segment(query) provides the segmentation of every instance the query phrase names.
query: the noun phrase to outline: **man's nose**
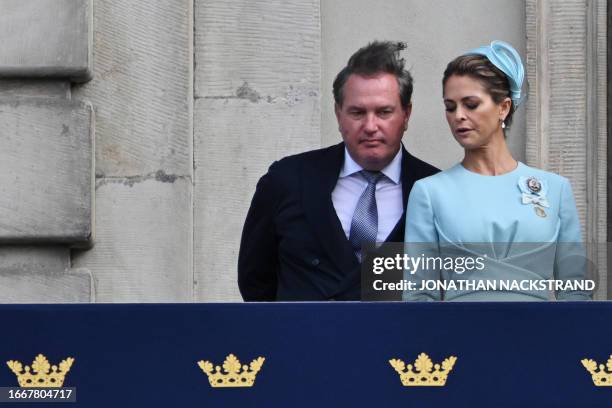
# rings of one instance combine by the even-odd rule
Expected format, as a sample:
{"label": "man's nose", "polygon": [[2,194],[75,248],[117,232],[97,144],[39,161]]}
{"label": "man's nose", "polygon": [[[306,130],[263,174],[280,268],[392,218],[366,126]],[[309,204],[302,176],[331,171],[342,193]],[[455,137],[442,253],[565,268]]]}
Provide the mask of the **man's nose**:
{"label": "man's nose", "polygon": [[378,126],[376,114],[370,113],[366,115],[365,120],[364,128],[366,132],[371,133],[375,132],[378,130]]}

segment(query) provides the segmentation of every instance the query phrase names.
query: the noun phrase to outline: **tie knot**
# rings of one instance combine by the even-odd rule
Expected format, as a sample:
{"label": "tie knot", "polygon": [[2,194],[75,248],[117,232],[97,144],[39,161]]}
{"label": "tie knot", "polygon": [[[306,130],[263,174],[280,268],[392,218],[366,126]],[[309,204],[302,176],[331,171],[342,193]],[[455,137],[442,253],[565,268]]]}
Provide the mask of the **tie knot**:
{"label": "tie knot", "polygon": [[368,184],[372,184],[376,185],[377,182],[383,177],[383,173],[379,171],[374,171],[362,170],[361,173],[368,183]]}

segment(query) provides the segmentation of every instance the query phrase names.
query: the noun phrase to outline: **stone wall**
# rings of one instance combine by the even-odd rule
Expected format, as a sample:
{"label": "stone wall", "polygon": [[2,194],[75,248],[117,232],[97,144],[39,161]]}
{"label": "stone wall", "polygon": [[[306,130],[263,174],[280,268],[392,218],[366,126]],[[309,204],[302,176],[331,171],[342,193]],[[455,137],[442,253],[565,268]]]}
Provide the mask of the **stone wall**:
{"label": "stone wall", "polygon": [[239,241],[243,223],[257,181],[272,162],[286,155],[320,147],[320,17],[318,0],[262,0],[229,2],[222,0],[196,0],[194,144],[195,178],[194,205],[194,247],[196,299],[208,301],[239,301],[236,272]]}

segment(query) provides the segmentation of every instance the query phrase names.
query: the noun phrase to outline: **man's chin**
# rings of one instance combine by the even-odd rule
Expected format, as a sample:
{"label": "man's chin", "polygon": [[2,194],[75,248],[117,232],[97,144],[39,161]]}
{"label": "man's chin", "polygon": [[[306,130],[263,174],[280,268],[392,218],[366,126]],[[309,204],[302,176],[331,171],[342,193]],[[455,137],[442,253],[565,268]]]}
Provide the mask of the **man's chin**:
{"label": "man's chin", "polygon": [[380,171],[390,163],[392,159],[384,156],[366,156],[361,161],[360,165],[366,170],[373,171]]}
{"label": "man's chin", "polygon": [[391,152],[390,149],[378,147],[379,148],[364,148],[363,145],[353,153],[349,151],[349,152],[354,161],[366,170],[375,171],[380,171],[391,162],[397,153],[398,152]]}

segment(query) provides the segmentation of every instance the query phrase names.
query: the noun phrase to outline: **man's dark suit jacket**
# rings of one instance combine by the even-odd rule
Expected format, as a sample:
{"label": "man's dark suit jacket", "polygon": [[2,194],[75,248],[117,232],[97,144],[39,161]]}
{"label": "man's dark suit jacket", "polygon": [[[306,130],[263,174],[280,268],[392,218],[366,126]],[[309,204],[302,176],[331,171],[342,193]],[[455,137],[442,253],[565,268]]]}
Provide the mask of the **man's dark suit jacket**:
{"label": "man's dark suit jacket", "polygon": [[[267,174],[259,180],[243,229],[238,264],[238,281],[241,294],[245,301],[310,301],[333,300],[360,300],[360,265],[336,214],[331,197],[344,161],[344,143],[337,145],[284,158],[272,164]],[[404,210],[411,189],[415,181],[436,173],[438,169],[410,155],[403,147],[401,176]],[[404,242],[405,214],[406,210],[388,237],[386,242]]]}

